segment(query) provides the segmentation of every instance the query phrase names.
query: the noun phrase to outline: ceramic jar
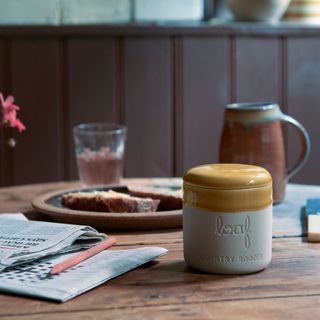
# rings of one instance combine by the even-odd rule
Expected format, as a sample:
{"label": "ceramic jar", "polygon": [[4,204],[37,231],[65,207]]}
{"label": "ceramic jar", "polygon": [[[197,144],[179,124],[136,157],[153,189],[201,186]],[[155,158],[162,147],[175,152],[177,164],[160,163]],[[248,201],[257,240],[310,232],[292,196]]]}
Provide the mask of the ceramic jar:
{"label": "ceramic jar", "polygon": [[239,274],[255,272],[266,268],[271,260],[272,236],[272,179],[267,170],[257,166],[237,164],[211,164],[192,168],[184,175],[183,189],[184,193],[183,200],[183,228],[184,258],[188,265],[196,269],[210,273],[227,274]]}
{"label": "ceramic jar", "polygon": [[319,23],[320,19],[320,0],[292,0],[288,9],[285,14],[284,19],[285,20],[296,21],[300,21],[311,23]]}
{"label": "ceramic jar", "polygon": [[[304,166],[310,154],[310,140],[307,132],[303,126],[297,121],[291,117],[281,112],[279,106],[274,103],[235,103],[226,106],[224,114],[224,123],[220,143],[219,162],[226,163],[240,163],[257,165],[266,168],[272,176],[273,180],[273,203],[279,203],[284,199],[286,182]],[[301,148],[296,150],[297,156],[297,160],[292,168],[286,168],[286,157],[284,141],[281,126],[283,122],[289,123],[296,129],[299,135]]]}
{"label": "ceramic jar", "polygon": [[241,21],[260,21],[271,22],[278,21],[283,15],[287,9],[289,4],[291,0],[225,0],[226,4],[233,14],[236,20]]}

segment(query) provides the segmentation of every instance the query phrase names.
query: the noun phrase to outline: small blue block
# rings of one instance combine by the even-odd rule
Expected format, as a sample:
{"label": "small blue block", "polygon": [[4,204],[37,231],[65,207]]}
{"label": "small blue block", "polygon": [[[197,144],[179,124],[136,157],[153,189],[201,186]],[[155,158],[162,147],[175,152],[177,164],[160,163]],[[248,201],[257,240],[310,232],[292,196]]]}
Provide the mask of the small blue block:
{"label": "small blue block", "polygon": [[320,198],[309,198],[308,200],[307,198],[306,210],[306,214],[308,215],[312,214],[316,215],[320,215]]}

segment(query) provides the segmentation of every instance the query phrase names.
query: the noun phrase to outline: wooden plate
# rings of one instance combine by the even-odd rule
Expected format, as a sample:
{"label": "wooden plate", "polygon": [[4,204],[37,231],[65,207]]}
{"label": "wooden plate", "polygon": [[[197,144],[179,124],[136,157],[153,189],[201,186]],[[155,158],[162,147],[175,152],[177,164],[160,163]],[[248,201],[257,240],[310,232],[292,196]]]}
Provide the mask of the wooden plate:
{"label": "wooden plate", "polygon": [[51,219],[52,221],[66,223],[88,225],[100,230],[130,230],[153,229],[175,228],[182,226],[182,210],[165,211],[141,213],[119,213],[97,212],[73,210],[66,208],[61,205],[61,196],[66,193],[81,191],[92,191],[96,190],[100,191],[113,190],[119,192],[128,192],[126,186],[116,186],[110,187],[86,188],[62,190],[58,192],[50,192],[37,197],[32,202],[33,208]]}

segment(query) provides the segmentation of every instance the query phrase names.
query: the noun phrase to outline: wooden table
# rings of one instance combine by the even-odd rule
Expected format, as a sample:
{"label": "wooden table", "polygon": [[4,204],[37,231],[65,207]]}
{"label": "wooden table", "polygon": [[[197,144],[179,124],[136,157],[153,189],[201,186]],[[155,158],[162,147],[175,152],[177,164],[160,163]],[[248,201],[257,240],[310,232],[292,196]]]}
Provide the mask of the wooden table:
{"label": "wooden table", "polygon": [[[67,302],[62,304],[6,294],[0,294],[0,319],[144,319],[204,319],[318,319],[320,314],[320,244],[306,242],[303,209],[307,197],[320,196],[320,186],[291,185],[287,189],[287,197],[283,203],[274,207],[274,231],[272,264],[265,270],[256,274],[237,276],[226,276],[201,273],[191,269],[185,263],[183,257],[183,241],[181,229],[145,232],[108,232],[118,238],[117,249],[139,247],[148,245],[163,246],[169,250],[166,256],[160,258],[157,263],[152,263],[136,269],[104,284]],[[75,187],[77,183],[71,182],[12,187],[0,189],[0,212],[9,212],[26,211],[30,209],[30,200],[39,194],[57,189]]]}

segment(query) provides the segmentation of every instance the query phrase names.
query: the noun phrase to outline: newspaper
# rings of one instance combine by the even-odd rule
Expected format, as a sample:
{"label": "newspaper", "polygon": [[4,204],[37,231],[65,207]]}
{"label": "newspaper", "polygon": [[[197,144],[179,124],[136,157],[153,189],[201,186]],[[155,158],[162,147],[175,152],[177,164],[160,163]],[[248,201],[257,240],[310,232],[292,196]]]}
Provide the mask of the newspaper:
{"label": "newspaper", "polygon": [[68,300],[105,282],[109,280],[157,258],[165,254],[167,250],[160,247],[144,247],[140,248],[125,250],[106,250],[57,275],[50,275],[49,272],[54,265],[68,258],[74,254],[66,254],[43,258],[38,261],[6,269],[0,273],[0,291],[38,297],[63,302]]}
{"label": "newspaper", "polygon": [[94,229],[88,226],[56,223],[36,221],[24,220],[17,218],[12,218],[8,215],[0,215],[0,271],[14,266],[41,258],[50,255],[65,253],[75,251],[82,249],[87,249],[95,245],[99,242],[107,238],[106,234],[99,233]]}
{"label": "newspaper", "polygon": [[63,302],[68,300],[109,280],[157,258],[165,254],[167,250],[160,247],[146,247],[124,250],[106,250],[56,275],[51,274],[52,267],[77,254],[80,249],[87,249],[108,237],[104,234],[98,233],[95,229],[86,226],[26,220],[22,214],[0,214],[0,291],[36,297]]}
{"label": "newspaper", "polygon": [[[1,213],[0,216],[0,218],[9,218],[23,220],[29,220],[21,213]],[[1,219],[0,221],[1,223]]]}

